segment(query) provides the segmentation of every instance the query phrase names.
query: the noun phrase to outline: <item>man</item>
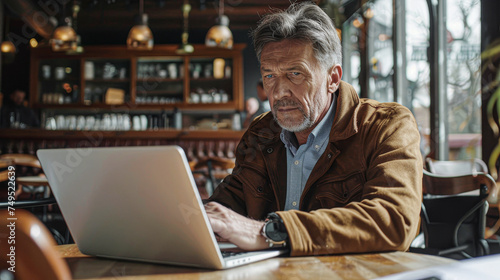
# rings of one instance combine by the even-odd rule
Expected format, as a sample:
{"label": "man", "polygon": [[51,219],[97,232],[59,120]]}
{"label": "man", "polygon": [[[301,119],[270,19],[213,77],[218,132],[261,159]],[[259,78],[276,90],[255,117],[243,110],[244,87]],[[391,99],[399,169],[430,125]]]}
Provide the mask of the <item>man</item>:
{"label": "man", "polygon": [[26,94],[23,90],[16,89],[9,95],[9,99],[5,101],[1,109],[0,120],[0,127],[7,128],[9,127],[14,128],[39,127],[39,123],[38,119],[35,114],[31,109],[24,106],[24,103]]}
{"label": "man", "polygon": [[272,111],[259,117],[250,125],[237,148],[236,165],[232,172],[218,187],[205,207],[214,232],[221,238],[229,241],[244,249],[253,250],[276,246],[288,246],[292,256],[376,251],[407,250],[417,231],[421,198],[422,162],[419,147],[419,134],[414,118],[409,110],[398,104],[359,99],[352,86],[340,80],[342,75],[340,42],[331,20],[317,5],[306,3],[292,6],[284,12],[265,16],[253,33],[254,45],[260,62],[265,90],[270,102]]}
{"label": "man", "polygon": [[259,109],[259,103],[257,99],[253,97],[250,98],[245,101],[245,108],[246,116],[244,121],[243,122],[243,128],[248,128],[250,124],[253,120],[258,115],[256,114]]}

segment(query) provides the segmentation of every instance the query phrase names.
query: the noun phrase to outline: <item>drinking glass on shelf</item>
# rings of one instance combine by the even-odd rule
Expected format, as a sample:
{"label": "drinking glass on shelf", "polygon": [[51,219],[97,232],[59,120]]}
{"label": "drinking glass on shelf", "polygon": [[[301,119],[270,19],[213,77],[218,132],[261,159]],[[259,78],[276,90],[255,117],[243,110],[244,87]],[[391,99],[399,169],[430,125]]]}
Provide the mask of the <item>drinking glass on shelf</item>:
{"label": "drinking glass on shelf", "polygon": [[196,104],[200,102],[200,95],[198,93],[194,92],[192,92],[190,98],[191,103],[195,103]]}
{"label": "drinking glass on shelf", "polygon": [[209,78],[212,77],[212,73],[213,67],[211,64],[206,64],[204,67],[204,76],[205,78]]}
{"label": "drinking glass on shelf", "polygon": [[194,65],[193,74],[192,73],[193,78],[197,79],[198,78],[200,77],[200,73],[202,69],[202,68],[201,64],[198,63]]}
{"label": "drinking glass on shelf", "polygon": [[168,69],[168,73],[170,78],[175,79],[177,78],[178,74],[177,69],[177,65],[174,63],[170,63],[170,65],[169,63],[167,67]]}
{"label": "drinking glass on shelf", "polygon": [[111,116],[108,114],[104,114],[102,119],[101,122],[101,126],[102,130],[110,130],[111,124]]}
{"label": "drinking glass on shelf", "polygon": [[94,128],[95,122],[95,117],[90,115],[85,118],[85,124],[84,129],[87,130],[92,130]]}
{"label": "drinking glass on shelf", "polygon": [[42,68],[42,75],[44,79],[50,79],[51,75],[51,69],[50,65],[43,65]]}
{"label": "drinking glass on shelf", "polygon": [[101,119],[96,118],[95,121],[94,125],[93,130],[102,130],[101,123]]}
{"label": "drinking glass on shelf", "polygon": [[64,79],[65,75],[64,67],[56,67],[55,70],[55,77],[57,80],[61,80]]}
{"label": "drinking glass on shelf", "polygon": [[46,119],[45,129],[50,130],[56,130],[57,128],[56,119],[54,117],[50,117]]}
{"label": "drinking glass on shelf", "polygon": [[109,130],[116,130],[117,128],[118,122],[117,115],[115,114],[110,114],[110,123]]}
{"label": "drinking glass on shelf", "polygon": [[127,131],[131,129],[131,124],[130,115],[126,114],[123,114],[123,122],[122,126],[123,130],[126,130]]}
{"label": "drinking glass on shelf", "polygon": [[140,124],[141,130],[146,130],[148,127],[148,120],[146,115],[141,115],[140,118]]}
{"label": "drinking glass on shelf", "polygon": [[80,114],[77,118],[76,125],[76,130],[83,130],[85,128],[86,124],[86,120],[85,116],[81,115]]}

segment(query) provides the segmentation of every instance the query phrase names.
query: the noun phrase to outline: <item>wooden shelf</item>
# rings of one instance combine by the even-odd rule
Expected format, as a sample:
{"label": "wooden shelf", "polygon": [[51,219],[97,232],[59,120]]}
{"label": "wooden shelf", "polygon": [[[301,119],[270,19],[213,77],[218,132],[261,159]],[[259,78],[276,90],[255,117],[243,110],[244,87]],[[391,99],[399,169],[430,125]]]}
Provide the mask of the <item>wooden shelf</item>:
{"label": "wooden shelf", "polygon": [[[118,107],[133,110],[162,110],[166,109],[205,110],[242,111],[244,107],[243,78],[243,61],[242,52],[246,44],[235,44],[231,50],[218,48],[211,48],[201,45],[193,45],[195,52],[188,54],[177,54],[178,45],[155,45],[152,51],[135,51],[129,50],[124,46],[91,46],[85,47],[85,52],[73,55],[68,55],[64,53],[56,53],[47,47],[31,48],[30,90],[30,106],[35,108],[46,109],[110,110]],[[232,68],[231,78],[206,78],[202,77],[195,79],[190,76],[189,64],[194,61],[210,61],[216,58],[222,58],[230,61]],[[84,92],[91,86],[104,86],[119,87],[127,92],[125,99],[130,101],[121,105],[112,105],[93,103],[89,105],[84,104]],[[127,64],[127,78],[121,78],[105,79],[101,78],[85,79],[85,64],[88,60],[101,63],[118,61]],[[46,93],[56,91],[54,86],[64,82],[70,82],[74,84],[79,84],[79,90],[78,103],[68,104],[40,104],[40,96]],[[151,61],[164,63],[171,62],[184,66],[179,74],[183,78],[138,77],[138,69],[141,64]],[[223,88],[229,95],[230,103],[195,104],[188,103],[191,92],[197,87],[209,87]],[[71,62],[75,77],[67,77],[61,80],[49,79],[45,80],[40,76],[42,64],[50,64],[53,60],[62,65]],[[178,103],[152,104],[135,103],[137,96],[158,95],[168,97],[174,96],[183,101]],[[162,84],[155,90],[144,90],[140,87],[142,82],[146,85]],[[171,86],[177,86],[181,91],[170,91]],[[145,95],[138,95],[144,91]]]}
{"label": "wooden shelf", "polygon": [[190,78],[190,81],[193,82],[212,82],[216,81],[217,82],[224,82],[231,81],[232,78],[219,78],[221,79],[213,78]]}
{"label": "wooden shelf", "polygon": [[100,78],[96,78],[94,79],[85,79],[85,82],[88,83],[129,83],[130,81],[130,79],[128,78],[118,78],[108,79]]}
{"label": "wooden shelf", "polygon": [[199,103],[195,104],[187,103],[175,103],[155,104],[157,103],[149,104],[138,104],[127,102],[128,103],[112,105],[101,103],[93,103],[89,105],[72,103],[73,104],[42,104],[38,103],[33,106],[34,108],[43,109],[65,109],[88,110],[96,109],[115,110],[125,109],[134,111],[135,110],[172,110],[176,108],[182,110],[204,110],[215,111],[219,110],[226,111],[236,111],[234,102],[220,103]]}
{"label": "wooden shelf", "polygon": [[162,90],[146,90],[141,92],[147,93],[145,95],[141,94],[139,95],[139,94],[136,96],[141,96],[156,95],[178,95],[182,96],[183,94],[183,92],[174,91]]}
{"label": "wooden shelf", "polygon": [[0,133],[4,139],[22,139],[26,140],[37,139],[88,139],[94,136],[99,136],[99,138],[108,139],[176,139],[180,140],[185,139],[201,139],[199,140],[216,139],[220,140],[229,139],[240,139],[243,135],[245,131],[222,130],[189,130],[163,129],[155,130],[133,131],[86,131],[64,130],[25,129],[21,130],[17,129],[0,129]]}
{"label": "wooden shelf", "polygon": [[151,77],[149,78],[136,78],[137,82],[181,82],[185,79],[181,78],[159,78]]}

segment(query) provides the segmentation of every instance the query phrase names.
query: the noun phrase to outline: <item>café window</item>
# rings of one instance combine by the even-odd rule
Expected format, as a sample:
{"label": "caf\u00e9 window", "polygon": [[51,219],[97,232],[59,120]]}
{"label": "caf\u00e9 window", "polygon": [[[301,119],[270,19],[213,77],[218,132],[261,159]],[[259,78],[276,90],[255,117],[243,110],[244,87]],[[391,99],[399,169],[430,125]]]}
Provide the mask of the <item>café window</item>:
{"label": "caf\u00e9 window", "polygon": [[[422,137],[422,151],[425,156],[432,152],[433,157],[444,160],[481,158],[481,125],[480,58],[481,30],[480,0],[448,0],[444,1],[418,0],[395,1],[391,0],[374,0],[367,3],[343,23],[344,71],[344,80],[354,85],[361,97],[366,97],[385,102],[395,101],[407,106],[415,115]],[[445,44],[440,44],[438,53],[446,54],[444,59],[434,56],[440,62],[433,69],[430,52],[437,50],[431,46],[431,38],[433,29]],[[442,7],[441,20],[433,20],[429,5],[433,6],[435,19],[438,2]],[[432,87],[432,74],[441,71],[443,78],[436,80],[437,86]],[[437,99],[433,92],[439,92],[442,105],[431,104]],[[446,151],[437,154],[433,147],[441,148],[445,146]],[[440,121],[433,121],[438,125],[432,125],[432,116],[439,116]],[[430,137],[437,132],[441,133],[441,138]]]}

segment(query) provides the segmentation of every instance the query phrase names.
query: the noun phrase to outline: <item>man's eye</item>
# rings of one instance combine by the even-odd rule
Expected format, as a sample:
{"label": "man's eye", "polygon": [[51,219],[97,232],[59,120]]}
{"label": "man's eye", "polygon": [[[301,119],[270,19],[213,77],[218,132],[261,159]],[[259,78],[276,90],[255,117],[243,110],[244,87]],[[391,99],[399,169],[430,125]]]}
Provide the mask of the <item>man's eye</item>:
{"label": "man's eye", "polygon": [[297,76],[301,74],[298,72],[291,72],[292,75]]}
{"label": "man's eye", "polygon": [[271,78],[274,76],[272,74],[268,74],[268,75],[263,76],[266,78]]}

